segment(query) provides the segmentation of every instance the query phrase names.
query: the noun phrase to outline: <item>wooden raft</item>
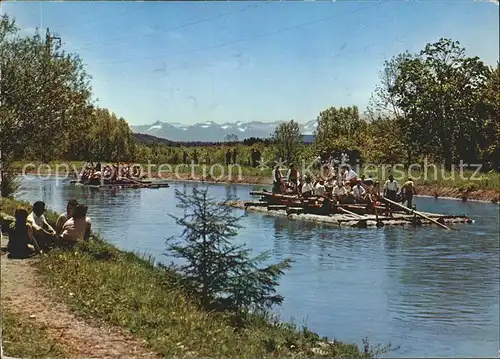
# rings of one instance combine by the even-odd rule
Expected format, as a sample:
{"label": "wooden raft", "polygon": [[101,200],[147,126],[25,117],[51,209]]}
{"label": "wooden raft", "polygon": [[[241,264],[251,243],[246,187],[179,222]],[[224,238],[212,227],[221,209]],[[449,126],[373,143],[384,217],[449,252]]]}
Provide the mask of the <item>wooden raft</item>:
{"label": "wooden raft", "polygon": [[431,224],[437,224],[440,228],[451,229],[444,223],[473,223],[471,219],[464,215],[451,215],[432,213],[418,212],[398,204],[392,210],[392,215],[387,215],[387,208],[383,206],[376,206],[372,213],[368,213],[364,204],[333,204],[325,210],[319,211],[322,206],[314,203],[317,199],[305,199],[292,195],[275,194],[265,191],[253,191],[251,195],[261,196],[261,201],[241,201],[230,203],[231,206],[253,212],[257,212],[269,215],[284,217],[291,219],[302,220],[342,227],[359,227],[357,228],[392,226],[405,226],[409,225],[414,227]]}
{"label": "wooden raft", "polygon": [[73,180],[69,183],[76,185],[83,186],[94,189],[110,189],[114,188],[127,189],[135,189],[144,188],[151,189],[166,188],[170,187],[168,183],[162,182],[164,183],[155,183],[152,181],[144,181],[130,182],[128,183],[124,182],[110,183],[106,183],[102,185],[92,184],[86,184]]}

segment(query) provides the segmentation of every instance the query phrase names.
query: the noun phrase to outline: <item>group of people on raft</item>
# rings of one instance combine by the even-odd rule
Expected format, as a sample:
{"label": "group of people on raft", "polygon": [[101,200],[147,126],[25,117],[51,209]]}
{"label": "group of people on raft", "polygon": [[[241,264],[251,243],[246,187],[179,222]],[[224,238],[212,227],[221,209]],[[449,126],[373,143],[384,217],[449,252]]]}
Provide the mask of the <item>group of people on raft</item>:
{"label": "group of people on raft", "polygon": [[47,251],[56,246],[66,248],[72,248],[76,242],[89,240],[91,232],[91,220],[87,215],[87,206],[79,204],[74,198],[67,203],[67,207],[65,212],[60,214],[55,224],[55,228],[50,225],[45,217],[45,203],[41,201],[35,202],[32,207],[32,212],[28,214],[27,209],[20,207],[15,210],[15,220],[9,225],[8,232],[9,239],[7,249],[10,258],[25,258],[35,253],[42,253]]}
{"label": "group of people on raft", "polygon": [[101,180],[103,179],[105,184],[119,182],[124,182],[128,183],[134,180],[147,177],[147,175],[142,175],[140,166],[134,166],[126,164],[121,165],[119,164],[108,165],[102,166],[100,162],[95,163],[91,162],[87,162],[84,167],[80,176],[80,182],[86,184],[93,184],[97,185],[101,184]]}
{"label": "group of people on raft", "polygon": [[337,169],[333,167],[330,168],[329,174],[326,178],[319,175],[314,179],[308,175],[301,177],[296,165],[292,165],[285,178],[281,172],[279,166],[275,166],[273,173],[273,193],[282,194],[295,194],[302,198],[318,197],[322,198],[326,198],[337,204],[378,204],[381,198],[381,195],[393,201],[406,203],[408,208],[412,208],[413,197],[416,193],[416,189],[413,181],[410,177],[401,187],[391,174],[381,190],[380,182],[375,180],[370,177],[360,176],[348,165],[344,165]]}

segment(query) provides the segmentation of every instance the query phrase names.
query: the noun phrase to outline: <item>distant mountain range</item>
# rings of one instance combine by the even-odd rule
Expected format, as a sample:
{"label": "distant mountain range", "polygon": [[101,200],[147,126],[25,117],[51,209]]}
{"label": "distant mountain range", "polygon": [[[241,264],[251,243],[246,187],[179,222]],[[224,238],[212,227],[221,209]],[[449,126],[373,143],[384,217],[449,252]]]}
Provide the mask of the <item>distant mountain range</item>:
{"label": "distant mountain range", "polygon": [[[184,142],[198,141],[209,142],[220,142],[225,141],[228,135],[235,135],[239,141],[253,137],[262,138],[269,138],[272,134],[280,122],[251,122],[245,123],[241,122],[218,124],[214,122],[209,122],[199,123],[192,125],[185,125],[178,123],[156,122],[150,125],[130,126],[133,133],[145,134],[167,139],[171,141]],[[317,120],[313,120],[305,123],[299,124],[301,132],[306,137],[310,137],[316,128],[317,124]]]}

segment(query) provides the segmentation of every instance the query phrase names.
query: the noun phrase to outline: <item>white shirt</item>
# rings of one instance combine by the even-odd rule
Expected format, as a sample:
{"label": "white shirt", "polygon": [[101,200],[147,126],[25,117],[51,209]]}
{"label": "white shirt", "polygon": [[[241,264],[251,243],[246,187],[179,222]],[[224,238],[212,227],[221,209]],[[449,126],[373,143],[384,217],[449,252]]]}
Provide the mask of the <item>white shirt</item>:
{"label": "white shirt", "polygon": [[53,230],[46,220],[46,219],[43,214],[40,216],[38,216],[32,212],[27,216],[27,221],[32,225],[33,229],[38,230],[42,229],[45,225],[46,226],[50,229],[48,231]]}
{"label": "white shirt", "polygon": [[348,172],[347,170],[346,176],[346,180],[349,181],[352,179],[357,177],[357,173],[355,172],[351,169]]}
{"label": "white shirt", "polygon": [[305,182],[303,186],[302,187],[302,193],[309,192],[314,190],[312,183]]}
{"label": "white shirt", "polygon": [[333,194],[337,196],[342,196],[347,194],[347,192],[346,188],[342,186],[343,187],[335,186],[333,190]]}
{"label": "white shirt", "polygon": [[359,199],[360,198],[366,193],[366,190],[361,186],[359,186],[357,185],[352,188],[354,197]]}
{"label": "white shirt", "polygon": [[399,185],[397,181],[395,180],[392,181],[388,180],[385,182],[384,189],[386,189],[392,191],[397,191],[399,189]]}
{"label": "white shirt", "polygon": [[317,183],[314,190],[315,195],[317,195],[319,196],[324,194],[326,190],[324,185],[322,185],[319,183]]}

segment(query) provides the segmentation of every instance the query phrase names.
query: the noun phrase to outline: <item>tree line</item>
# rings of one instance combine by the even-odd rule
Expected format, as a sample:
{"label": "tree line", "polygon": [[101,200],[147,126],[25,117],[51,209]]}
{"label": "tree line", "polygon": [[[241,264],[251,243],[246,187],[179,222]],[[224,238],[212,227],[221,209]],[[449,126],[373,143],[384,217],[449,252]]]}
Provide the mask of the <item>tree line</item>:
{"label": "tree line", "polygon": [[385,62],[380,75],[380,82],[373,93],[367,113],[368,120],[362,119],[357,106],[331,107],[320,112],[314,142],[311,146],[305,146],[296,121],[281,123],[271,138],[208,144],[161,142],[140,138],[130,130],[126,120],[97,105],[92,93],[91,79],[78,55],[68,53],[48,35],[44,37],[38,32],[31,36],[21,36],[14,20],[3,14],[0,21],[0,51],[1,55],[0,100],[0,160],[2,164],[2,179],[7,180],[10,165],[15,160],[81,160],[127,162],[156,162],[181,163],[187,156],[191,159],[195,156],[207,164],[223,163],[227,147],[237,148],[239,163],[250,164],[252,149],[259,149],[264,159],[273,161],[279,159],[289,163],[315,157],[319,152],[342,149],[359,152],[363,160],[375,163],[403,163],[410,164],[425,158],[451,166],[459,161],[483,164],[484,168],[499,169],[500,125],[498,119],[500,100],[500,78],[499,65],[488,67],[477,57],[469,57],[459,43],[445,38],[428,45],[418,54],[405,53],[400,54]]}
{"label": "tree line", "polygon": [[[386,61],[380,75],[380,81],[372,95],[367,112],[368,121],[361,119],[357,106],[328,108],[319,114],[313,147],[315,153],[339,149],[352,150],[360,153],[363,160],[373,163],[406,164],[421,163],[425,158],[435,163],[442,163],[448,168],[461,163],[481,164],[485,170],[500,170],[500,64],[490,68],[477,57],[466,56],[466,49],[458,42],[443,38],[436,42],[427,44],[423,50],[416,54],[405,52]],[[299,140],[298,125],[292,121],[281,124],[274,134],[276,153],[292,162],[302,159],[311,153],[304,154]]]}

